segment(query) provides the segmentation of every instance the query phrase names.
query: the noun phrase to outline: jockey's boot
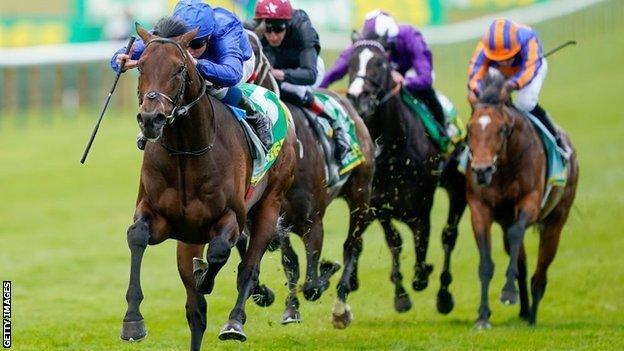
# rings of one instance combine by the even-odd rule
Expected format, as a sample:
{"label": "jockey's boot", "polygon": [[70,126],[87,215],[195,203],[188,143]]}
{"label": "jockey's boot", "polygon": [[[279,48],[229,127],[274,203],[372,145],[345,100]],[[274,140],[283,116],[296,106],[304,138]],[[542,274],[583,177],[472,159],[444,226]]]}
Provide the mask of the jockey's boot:
{"label": "jockey's boot", "polygon": [[553,123],[548,113],[538,104],[537,104],[534,109],[529,112],[539,119],[539,120],[548,130],[554,137],[556,141],[557,146],[561,151],[563,156],[567,159],[570,157],[571,151],[570,147],[567,144],[562,138],[560,133]]}
{"label": "jockey's boot", "polygon": [[273,142],[273,136],[272,125],[271,121],[269,117],[257,111],[249,99],[243,94],[239,103],[239,107],[246,112],[246,119],[249,124],[254,128],[258,137],[267,150],[269,150]]}
{"label": "jockey's boot", "polygon": [[327,115],[322,104],[315,98],[311,91],[308,91],[304,98],[304,106],[314,113],[318,116],[324,118],[329,122],[331,127],[333,130],[333,138],[335,146],[334,153],[334,157],[340,162],[352,150],[346,132],[339,124],[338,122]]}
{"label": "jockey's boot", "polygon": [[140,150],[144,150],[146,146],[147,140],[147,139],[143,134],[142,132],[139,132],[137,135],[136,139],[137,147]]}

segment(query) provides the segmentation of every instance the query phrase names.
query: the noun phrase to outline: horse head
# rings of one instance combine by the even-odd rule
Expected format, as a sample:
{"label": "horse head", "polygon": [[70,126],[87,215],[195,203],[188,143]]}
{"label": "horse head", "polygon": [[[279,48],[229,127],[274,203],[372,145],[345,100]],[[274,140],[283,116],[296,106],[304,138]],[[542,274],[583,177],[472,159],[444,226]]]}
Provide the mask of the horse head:
{"label": "horse head", "polygon": [[478,98],[473,96],[469,99],[472,105],[473,111],[467,127],[468,131],[468,144],[470,151],[471,169],[476,176],[477,183],[481,186],[486,186],[490,184],[500,158],[504,156],[506,152],[507,142],[513,131],[514,120],[507,105],[510,97],[503,87],[506,79],[496,70],[491,70],[486,77],[483,91]]}
{"label": "horse head", "polygon": [[347,94],[348,98],[355,107],[358,113],[367,122],[375,112],[378,106],[387,100],[392,87],[391,67],[385,50],[382,44],[376,41],[368,40],[358,40],[353,45],[354,49],[349,62],[348,75],[349,73],[349,86]]}
{"label": "horse head", "polygon": [[193,30],[175,38],[162,38],[148,32],[137,24],[135,29],[145,44],[144,52],[138,62],[139,75],[137,93],[140,105],[137,117],[137,121],[144,136],[150,140],[155,141],[161,138],[165,124],[173,122],[176,117],[188,114],[189,105],[184,105],[186,86],[192,83],[192,79],[195,68],[187,51],[188,44],[196,35],[197,29]]}

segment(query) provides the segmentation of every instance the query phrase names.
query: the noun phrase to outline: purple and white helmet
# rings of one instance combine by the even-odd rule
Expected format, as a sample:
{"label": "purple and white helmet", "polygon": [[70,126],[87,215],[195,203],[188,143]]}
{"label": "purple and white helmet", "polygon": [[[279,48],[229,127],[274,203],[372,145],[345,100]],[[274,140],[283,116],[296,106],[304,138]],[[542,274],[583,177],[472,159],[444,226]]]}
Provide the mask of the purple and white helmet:
{"label": "purple and white helmet", "polygon": [[379,9],[368,12],[365,16],[365,21],[361,33],[362,38],[372,40],[385,37],[390,40],[395,39],[399,32],[399,27],[393,17],[388,13]]}

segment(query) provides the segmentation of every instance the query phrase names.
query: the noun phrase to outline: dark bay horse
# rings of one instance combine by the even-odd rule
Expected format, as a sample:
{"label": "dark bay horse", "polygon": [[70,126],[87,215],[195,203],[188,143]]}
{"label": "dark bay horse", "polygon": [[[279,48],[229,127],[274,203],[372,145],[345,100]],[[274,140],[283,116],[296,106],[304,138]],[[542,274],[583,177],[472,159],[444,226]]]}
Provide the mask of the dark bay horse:
{"label": "dark bay horse", "polygon": [[[293,117],[298,141],[298,153],[295,180],[286,195],[287,200],[283,207],[285,215],[285,224],[290,227],[292,232],[301,237],[304,243],[307,261],[306,276],[303,286],[303,295],[307,300],[314,301],[329,287],[329,277],[339,269],[339,265],[331,262],[319,262],[324,239],[323,218],[328,205],[337,197],[344,198],[349,207],[349,227],[344,246],[350,248],[358,245],[361,234],[371,221],[373,213],[369,210],[369,206],[374,168],[374,147],[366,126],[349,101],[331,91],[323,90],[323,92],[330,95],[343,106],[355,123],[357,135],[366,161],[354,169],[347,180],[329,188],[326,182],[325,161],[326,156],[320,143],[318,134],[300,106],[286,103]],[[298,258],[287,235],[280,236],[283,266],[286,274],[289,293],[286,300],[285,310],[281,320],[283,324],[301,321],[297,293],[297,286],[300,274]],[[278,89],[270,72],[270,64],[264,56],[257,42],[251,38],[258,62],[258,79],[256,83],[269,89]],[[346,269],[352,270],[347,262]]]}
{"label": "dark bay horse", "polygon": [[[489,318],[491,313],[488,301],[489,284],[494,272],[494,266],[491,256],[491,225],[495,221],[501,225],[504,233],[504,246],[510,258],[506,273],[506,283],[502,290],[501,301],[506,304],[515,304],[519,294],[514,281],[518,280],[520,303],[520,317],[529,321],[533,326],[536,322],[538,306],[545,292],[547,270],[554,258],[558,247],[561,231],[566,221],[575,195],[578,179],[579,166],[574,151],[568,161],[568,178],[565,187],[554,187],[550,195],[561,198],[552,210],[544,212],[541,205],[545,195],[546,185],[546,159],[542,142],[535,129],[523,114],[508,104],[509,96],[503,89],[505,78],[496,71],[487,76],[484,90],[478,101],[471,97],[473,112],[468,125],[468,142],[470,149],[470,165],[467,169],[467,198],[470,209],[473,229],[480,256],[479,275],[481,282],[481,301],[475,326],[479,329],[490,328]],[[536,271],[531,279],[532,307],[528,302],[526,257],[523,242],[525,230],[535,223],[540,233],[539,250]],[[562,131],[562,135],[571,146],[568,136]]]}
{"label": "dark bay horse", "polygon": [[[381,224],[392,255],[392,265],[391,280],[395,286],[394,306],[397,311],[404,312],[411,308],[411,301],[402,283],[399,260],[402,246],[400,234],[390,220],[395,219],[408,225],[413,234],[416,255],[415,272],[412,287],[418,292],[428,286],[428,277],[433,267],[426,263],[430,229],[430,215],[435,191],[439,183],[447,190],[450,202],[447,223],[441,236],[445,255],[443,268],[440,278],[441,285],[437,297],[437,310],[442,313],[449,313],[455,305],[448,288],[452,280],[450,269],[450,256],[457,238],[457,227],[466,205],[464,176],[457,171],[457,160],[451,156],[447,162],[440,157],[438,148],[427,136],[422,122],[403,102],[399,94],[400,86],[395,84],[391,76],[391,67],[382,44],[376,41],[355,41],[355,48],[349,62],[349,89],[347,95],[363,118],[373,138],[377,144],[376,167],[371,205]],[[338,289],[338,298],[343,304],[337,304],[334,316],[335,323],[348,324],[352,316],[345,302],[347,294],[358,287],[355,271],[344,270]],[[345,248],[345,259],[356,261],[362,249],[360,240],[355,248]]]}
{"label": "dark bay horse", "polygon": [[[216,275],[226,262],[245,225],[250,225],[250,245],[238,269],[237,283],[238,297],[227,322],[219,334],[220,339],[246,340],[243,328],[246,318],[245,303],[257,283],[260,260],[275,231],[285,194],[293,180],[295,165],[294,130],[290,127],[280,152],[273,166],[255,188],[250,188],[251,159],[246,138],[240,124],[227,107],[205,93],[205,85],[186,50],[191,39],[195,37],[197,29],[173,39],[160,38],[149,33],[137,25],[137,31],[145,44],[145,50],[138,63],[140,73],[137,91],[140,104],[137,119],[142,132],[151,141],[145,149],[134,221],[128,230],[127,237],[131,255],[130,281],[126,297],[128,304],[121,335],[123,340],[140,340],[146,336],[146,328],[139,307],[143,297],[140,282],[141,260],[147,245],[156,245],[169,238],[178,240],[177,259],[179,273],[187,293],[186,314],[191,333],[191,350],[199,350],[206,326],[206,301],[203,295],[212,292]],[[206,243],[208,247],[206,254],[207,264],[201,259]]]}

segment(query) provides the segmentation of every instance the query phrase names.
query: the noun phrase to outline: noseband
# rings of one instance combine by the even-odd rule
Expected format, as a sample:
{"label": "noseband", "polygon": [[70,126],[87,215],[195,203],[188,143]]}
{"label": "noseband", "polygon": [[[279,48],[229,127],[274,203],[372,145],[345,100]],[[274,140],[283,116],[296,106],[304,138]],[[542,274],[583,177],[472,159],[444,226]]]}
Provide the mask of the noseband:
{"label": "noseband", "polygon": [[186,65],[187,52],[175,41],[168,38],[154,38],[145,45],[145,49],[153,43],[173,44],[178,50],[182,56],[185,64],[177,75],[184,76],[183,81],[178,88],[176,94],[173,98],[161,92],[152,90],[144,94],[143,97],[139,97],[141,104],[144,99],[153,100],[160,98],[163,98],[170,103],[174,107],[169,115],[165,116],[168,124],[173,123],[176,117],[180,117],[187,116],[190,108],[197,104],[199,100],[203,97],[206,91],[206,84],[202,81],[202,87],[200,93],[196,99],[190,103],[185,105],[180,105],[183,96],[185,92],[186,86],[190,79]]}

